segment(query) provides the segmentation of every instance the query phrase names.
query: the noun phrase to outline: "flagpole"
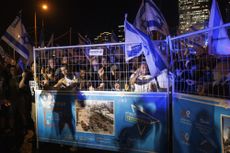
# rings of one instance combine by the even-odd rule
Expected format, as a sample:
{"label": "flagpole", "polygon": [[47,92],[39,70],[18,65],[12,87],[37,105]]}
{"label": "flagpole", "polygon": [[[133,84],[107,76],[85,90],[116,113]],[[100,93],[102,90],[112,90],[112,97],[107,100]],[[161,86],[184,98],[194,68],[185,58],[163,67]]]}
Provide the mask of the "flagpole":
{"label": "flagpole", "polygon": [[127,21],[128,14],[126,12],[125,15],[125,21]]}
{"label": "flagpole", "polygon": [[72,27],[70,27],[69,32],[69,45],[73,44],[72,43]]}
{"label": "flagpole", "polygon": [[34,13],[34,37],[35,43],[35,47],[37,47],[37,19],[36,10]]}

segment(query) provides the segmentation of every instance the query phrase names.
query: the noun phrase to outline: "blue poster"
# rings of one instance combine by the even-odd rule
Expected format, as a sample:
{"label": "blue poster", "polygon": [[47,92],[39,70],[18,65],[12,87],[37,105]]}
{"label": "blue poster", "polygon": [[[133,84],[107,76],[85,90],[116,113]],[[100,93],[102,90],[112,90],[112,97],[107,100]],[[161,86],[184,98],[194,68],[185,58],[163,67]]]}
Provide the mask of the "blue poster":
{"label": "blue poster", "polygon": [[38,137],[39,141],[50,142],[77,146],[107,150],[129,152],[133,152],[164,153],[168,152],[169,145],[168,120],[168,97],[167,93],[149,93],[143,94],[115,92],[81,92],[77,93],[49,91],[36,91],[37,117]]}
{"label": "blue poster", "polygon": [[174,95],[173,106],[173,152],[176,153],[228,153],[230,146],[230,130],[229,126],[230,124],[230,102],[227,100],[191,95],[179,94]]}

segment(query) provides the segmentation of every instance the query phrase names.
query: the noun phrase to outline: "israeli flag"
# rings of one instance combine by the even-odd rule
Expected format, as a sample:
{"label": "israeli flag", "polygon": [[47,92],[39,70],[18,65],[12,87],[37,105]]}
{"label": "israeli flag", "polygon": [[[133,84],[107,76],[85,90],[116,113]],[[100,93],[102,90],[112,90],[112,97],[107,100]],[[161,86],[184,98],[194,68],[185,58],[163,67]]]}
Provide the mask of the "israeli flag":
{"label": "israeli flag", "polygon": [[150,35],[151,31],[157,31],[167,36],[168,34],[169,36],[169,32],[166,20],[165,21],[164,17],[159,9],[156,5],[152,0],[143,0],[136,16],[134,23],[135,27],[136,27],[143,32]]}
{"label": "israeli flag", "polygon": [[144,33],[136,28],[126,20],[125,21],[124,25],[125,29],[125,55],[127,63],[131,58],[137,57],[143,53],[145,56],[146,60],[150,73],[153,77],[154,77],[161,73],[160,72],[168,67],[168,65],[166,57],[162,55],[158,48],[154,45],[150,38]]}
{"label": "israeli flag", "polygon": [[29,59],[30,55],[32,55],[32,46],[29,40],[29,36],[24,26],[21,21],[21,18],[17,16],[16,18],[7,29],[5,33],[1,38],[10,46],[22,56],[26,59]]}
{"label": "israeli flag", "polygon": [[[221,55],[229,55],[230,53],[230,41],[227,32],[225,28],[217,28],[219,29],[212,30],[209,32],[208,39],[209,52],[210,54]],[[209,23],[209,28],[211,28],[223,25],[223,22],[221,14],[217,3],[216,0],[213,0],[210,14]]]}
{"label": "israeli flag", "polygon": [[138,31],[134,26],[128,23],[128,21],[125,21],[124,25],[125,37],[125,56],[126,62],[127,62],[132,59],[141,55],[144,51],[144,47],[142,43],[142,40]]}

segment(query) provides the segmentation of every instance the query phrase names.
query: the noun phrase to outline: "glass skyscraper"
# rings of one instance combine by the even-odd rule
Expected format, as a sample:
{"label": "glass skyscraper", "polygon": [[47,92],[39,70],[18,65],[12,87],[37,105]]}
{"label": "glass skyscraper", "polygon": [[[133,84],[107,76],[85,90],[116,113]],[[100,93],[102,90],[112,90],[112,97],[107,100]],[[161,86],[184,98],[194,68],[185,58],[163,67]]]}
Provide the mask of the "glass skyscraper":
{"label": "glass skyscraper", "polygon": [[[179,33],[184,33],[190,31],[203,29],[208,23],[210,10],[212,0],[178,0],[179,16]],[[224,22],[230,22],[230,0],[217,0]]]}
{"label": "glass skyscraper", "polygon": [[[191,27],[192,28],[195,30],[203,29],[205,25],[206,25],[209,18],[209,11],[210,5],[209,0],[178,0],[179,16],[179,33],[184,33],[188,31],[191,31]],[[192,27],[193,26],[195,27]]]}

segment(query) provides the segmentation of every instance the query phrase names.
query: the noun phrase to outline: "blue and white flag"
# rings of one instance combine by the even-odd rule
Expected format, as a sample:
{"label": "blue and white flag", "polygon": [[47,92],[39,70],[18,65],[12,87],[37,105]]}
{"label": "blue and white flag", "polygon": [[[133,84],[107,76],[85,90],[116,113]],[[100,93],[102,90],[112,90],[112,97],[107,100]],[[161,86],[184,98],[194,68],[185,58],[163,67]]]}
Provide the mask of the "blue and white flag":
{"label": "blue and white flag", "polygon": [[16,18],[7,29],[4,35],[2,36],[2,40],[3,40],[10,46],[14,49],[22,56],[26,59],[29,59],[32,54],[32,46],[29,40],[29,36],[24,26],[21,21],[21,18],[17,16]]}
{"label": "blue and white flag", "polygon": [[133,58],[140,56],[144,51],[142,42],[143,42],[139,34],[138,29],[137,29],[132,25],[127,22],[129,21],[125,21],[124,25],[125,37],[125,56],[126,62],[127,62]]}
{"label": "blue and white flag", "polygon": [[150,38],[144,33],[136,28],[132,25],[131,25],[126,19],[124,24],[125,26],[125,53],[126,61],[128,61],[133,58],[136,57],[137,57],[143,53],[144,53],[146,60],[150,73],[153,77],[157,76],[160,72],[168,67],[168,65],[166,57],[162,55],[158,48],[154,45]]}
{"label": "blue and white flag", "polygon": [[165,19],[161,12],[154,2],[151,0],[142,0],[142,3],[137,14],[135,19],[134,24],[138,29],[147,34],[150,34],[152,30],[153,31],[157,31],[167,36],[168,34],[169,36],[169,32],[166,20]]}
{"label": "blue and white flag", "polygon": [[[217,28],[219,29],[211,30],[209,33],[209,41],[208,39],[209,52],[210,54],[221,55],[229,55],[230,53],[230,41],[227,32],[225,28]],[[210,14],[209,23],[209,28],[211,28],[223,25],[223,22],[221,14],[217,3],[216,0],[213,0]]]}

